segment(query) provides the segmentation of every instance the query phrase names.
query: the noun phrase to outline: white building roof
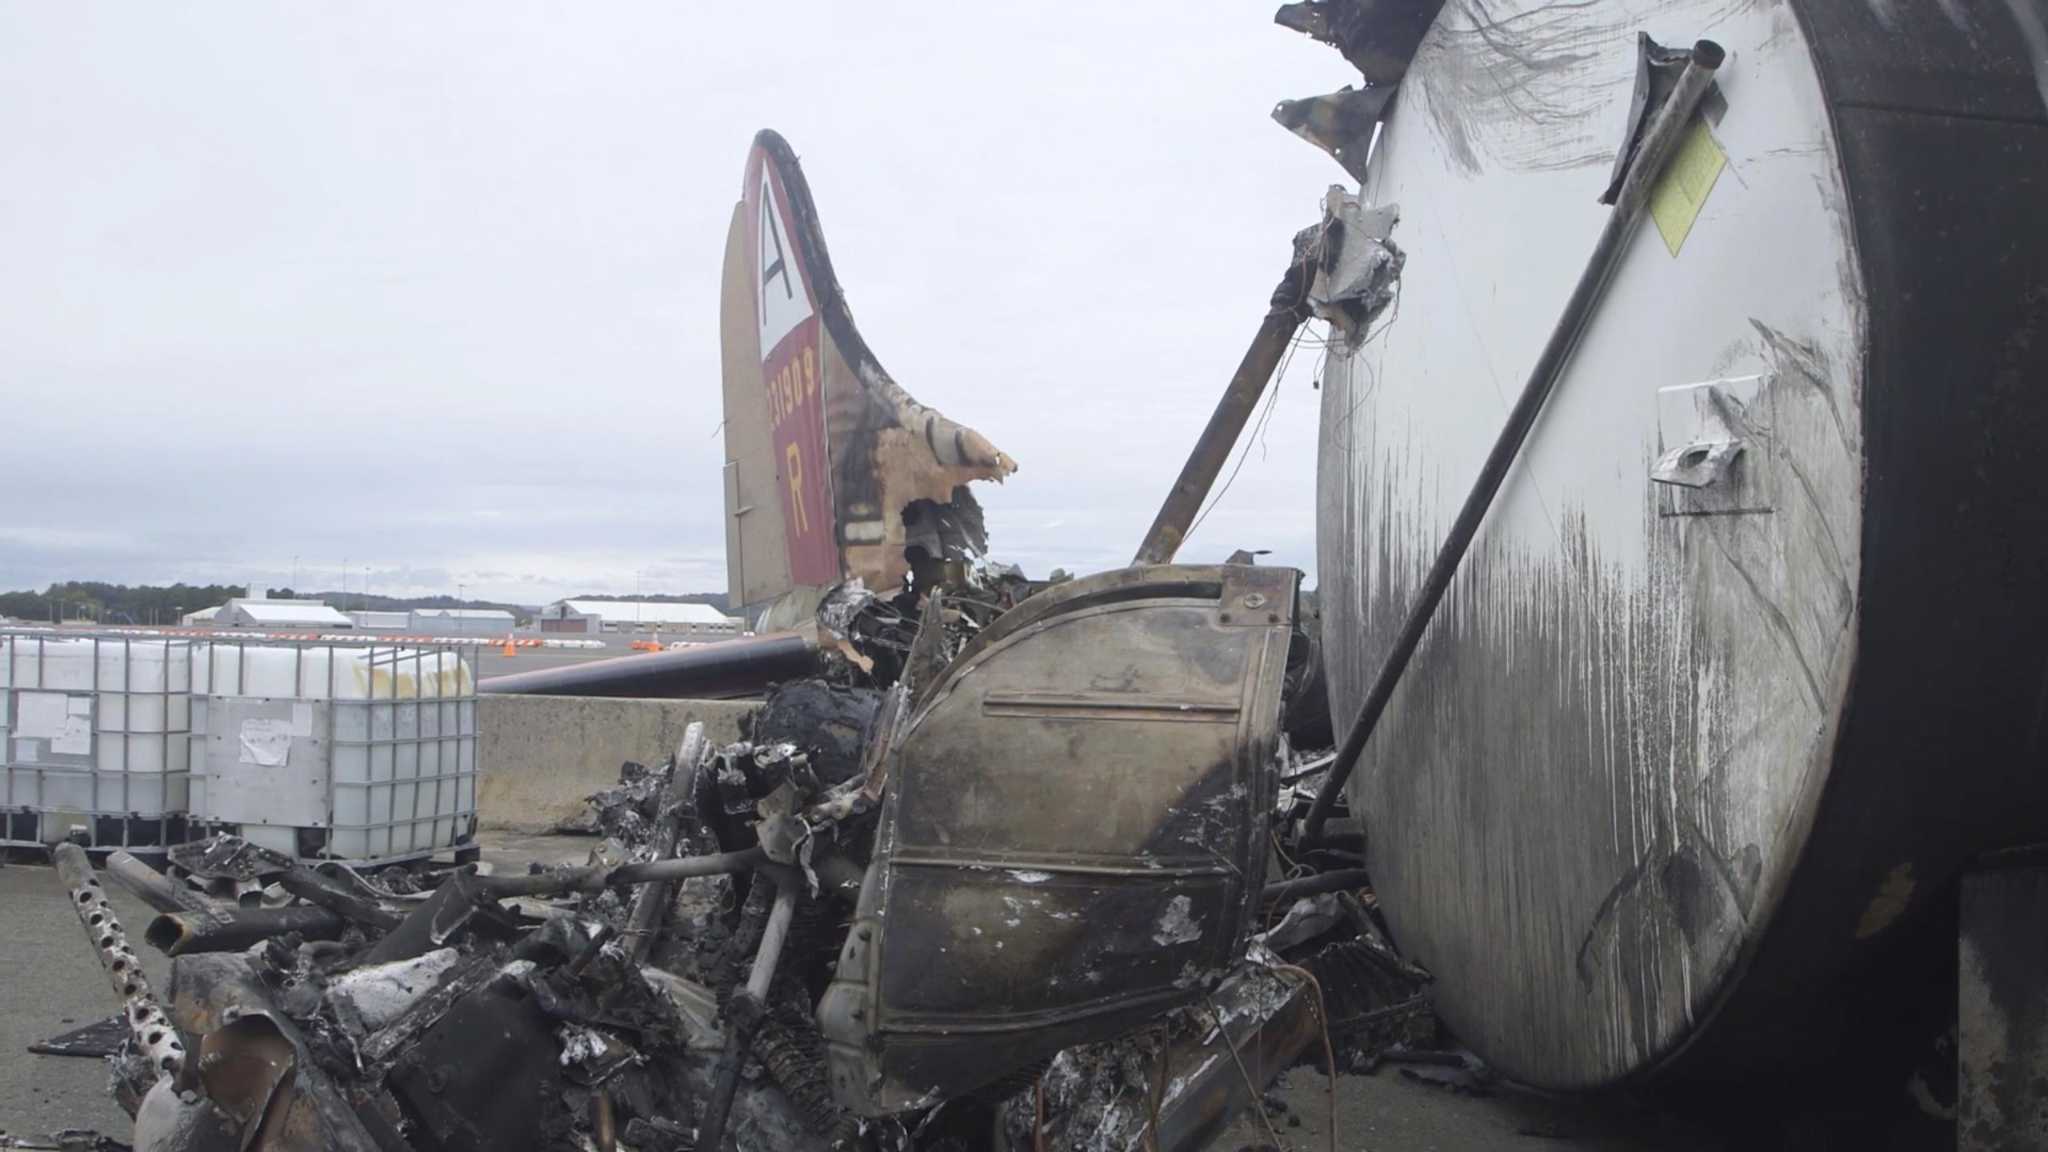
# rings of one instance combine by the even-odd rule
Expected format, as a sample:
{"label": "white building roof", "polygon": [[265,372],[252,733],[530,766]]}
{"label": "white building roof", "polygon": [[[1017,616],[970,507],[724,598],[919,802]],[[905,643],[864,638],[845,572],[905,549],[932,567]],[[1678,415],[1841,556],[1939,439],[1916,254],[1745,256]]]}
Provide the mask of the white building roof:
{"label": "white building roof", "polygon": [[594,616],[617,622],[637,622],[647,624],[721,624],[730,622],[731,618],[710,605],[691,603],[628,601],[566,600],[561,603],[579,615]]}
{"label": "white building roof", "polygon": [[210,621],[216,618],[221,610],[222,606],[218,605],[184,614],[181,619],[187,623]]}
{"label": "white building roof", "polygon": [[236,609],[258,625],[316,625],[350,627],[355,623],[351,618],[319,601],[278,600],[239,600],[234,602]]}
{"label": "white building roof", "polygon": [[506,610],[492,609],[424,608],[414,609],[413,614],[422,617],[436,617],[456,619],[501,620],[508,621],[515,619],[514,614]]}

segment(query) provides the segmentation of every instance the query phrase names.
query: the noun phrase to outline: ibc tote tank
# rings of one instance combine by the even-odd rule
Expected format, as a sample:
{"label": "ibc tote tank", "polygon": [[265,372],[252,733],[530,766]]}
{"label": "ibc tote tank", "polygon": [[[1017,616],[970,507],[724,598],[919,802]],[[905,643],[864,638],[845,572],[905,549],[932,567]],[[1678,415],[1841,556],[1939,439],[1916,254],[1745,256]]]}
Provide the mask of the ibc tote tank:
{"label": "ibc tote tank", "polygon": [[87,846],[97,849],[123,848],[145,855],[184,839],[187,806],[189,690],[186,641],[151,637],[68,636],[52,633],[0,633],[0,814],[0,842],[22,845],[57,843],[82,829]]}
{"label": "ibc tote tank", "polygon": [[[1333,715],[1350,722],[1592,249],[1609,210],[1599,203],[1628,121],[1640,33],[1677,47],[1710,37],[1728,52],[1703,119],[1685,141],[1359,761],[1348,799],[1367,824],[1374,885],[1400,944],[1437,976],[1436,1002],[1455,1034],[1508,1076],[1549,1088],[1587,1088],[1671,1073],[1759,1081],[1912,1040],[1911,1015],[1954,998],[1954,879],[1988,854],[2048,842],[2048,253],[2048,64],[2030,4],[1850,0],[1452,0],[1428,28],[1396,95],[1361,193],[1401,212],[1392,236],[1407,254],[1396,303],[1361,347],[1334,352],[1322,386],[1318,561]],[[1735,439],[1740,453],[1705,487],[1653,481],[1664,454]]]}
{"label": "ibc tote tank", "polygon": [[384,647],[334,643],[247,643],[217,639],[193,648],[193,815],[196,823],[236,825],[254,843],[283,852],[370,864],[415,858],[474,841],[477,758],[475,688],[472,665],[456,647],[424,645]]}

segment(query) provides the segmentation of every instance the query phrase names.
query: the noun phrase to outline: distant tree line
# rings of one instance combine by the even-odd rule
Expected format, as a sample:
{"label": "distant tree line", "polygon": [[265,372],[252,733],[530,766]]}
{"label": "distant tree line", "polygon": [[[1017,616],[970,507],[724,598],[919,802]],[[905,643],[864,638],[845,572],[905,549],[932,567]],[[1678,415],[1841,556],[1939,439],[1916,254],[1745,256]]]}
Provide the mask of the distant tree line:
{"label": "distant tree line", "polygon": [[55,582],[42,592],[26,591],[0,593],[0,615],[36,622],[87,620],[107,624],[153,625],[178,623],[180,615],[219,605],[248,593],[241,586],[175,584],[167,586],[131,586],[88,581]]}

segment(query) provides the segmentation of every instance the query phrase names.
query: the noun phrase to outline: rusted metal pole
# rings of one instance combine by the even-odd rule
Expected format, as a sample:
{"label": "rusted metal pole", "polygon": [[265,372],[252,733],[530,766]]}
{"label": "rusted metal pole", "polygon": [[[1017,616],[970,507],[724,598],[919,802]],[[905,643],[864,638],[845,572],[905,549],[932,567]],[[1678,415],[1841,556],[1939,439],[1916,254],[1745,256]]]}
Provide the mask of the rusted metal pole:
{"label": "rusted metal pole", "polygon": [[154,1075],[176,1077],[182,1069],[186,1054],[183,1044],[159,1003],[83,848],[74,843],[59,844],[53,852],[59,876],[70,894],[72,905],[94,946],[116,993],[123,998],[123,1017],[129,1026],[134,1047],[146,1060]]}
{"label": "rusted metal pole", "polygon": [[1269,310],[1132,561],[1133,566],[1171,563],[1298,328],[1310,315],[1306,300],[1311,264],[1297,251],[1272,296]]}
{"label": "rusted metal pole", "polygon": [[1619,194],[1579,280],[1446,537],[1421,590],[1367,694],[1306,819],[1302,841],[1313,845],[1373,732],[1493,500],[1590,321],[1646,207],[1651,187],[1673,152],[1725,56],[1721,47],[1704,39],[1693,47],[1690,61],[1648,127]]}

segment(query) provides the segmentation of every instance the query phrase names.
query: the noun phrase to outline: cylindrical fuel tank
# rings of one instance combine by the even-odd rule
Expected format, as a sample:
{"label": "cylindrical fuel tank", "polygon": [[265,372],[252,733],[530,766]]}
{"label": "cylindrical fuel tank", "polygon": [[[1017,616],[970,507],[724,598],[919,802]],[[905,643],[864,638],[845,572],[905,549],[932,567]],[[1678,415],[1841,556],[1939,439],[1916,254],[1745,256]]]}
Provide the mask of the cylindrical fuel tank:
{"label": "cylindrical fuel tank", "polygon": [[1641,33],[1676,47],[1710,37],[1728,51],[1698,130],[1686,140],[1358,765],[1347,799],[1367,823],[1372,877],[1399,944],[1436,975],[1439,1011],[1461,1039],[1510,1077],[1576,1089],[1660,1076],[1765,1076],[1901,1028],[1914,1006],[1955,995],[1916,959],[1954,952],[1938,915],[1957,875],[1987,854],[2048,840],[2048,74],[2048,33],[2033,0],[1449,0],[1420,46],[1384,125],[1362,195],[1401,210],[1393,236],[1407,256],[1397,301],[1356,349],[1333,349],[1324,382],[1319,471],[1319,571],[1332,706],[1342,737],[1589,254],[1609,210],[1598,203],[1629,121]]}

